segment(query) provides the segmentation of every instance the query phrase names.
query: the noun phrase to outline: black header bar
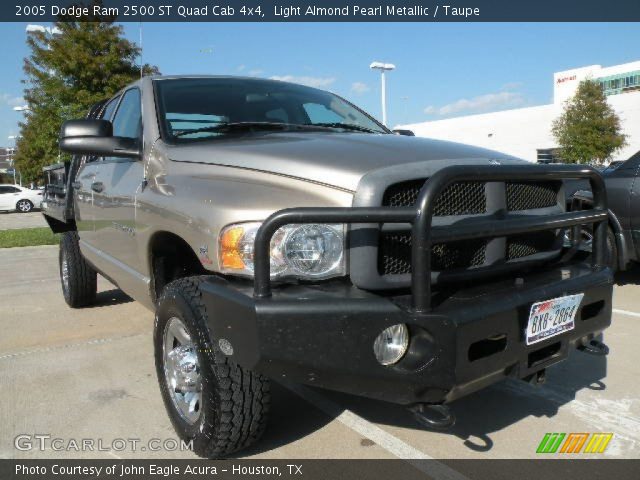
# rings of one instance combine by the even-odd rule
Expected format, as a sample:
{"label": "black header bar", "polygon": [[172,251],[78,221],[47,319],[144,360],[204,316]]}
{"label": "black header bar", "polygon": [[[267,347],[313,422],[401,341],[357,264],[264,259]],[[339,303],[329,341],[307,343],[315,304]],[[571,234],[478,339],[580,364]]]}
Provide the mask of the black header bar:
{"label": "black header bar", "polygon": [[48,22],[57,20],[64,16],[69,20],[95,21],[98,16],[112,15],[120,22],[316,22],[556,22],[626,22],[640,21],[640,0],[618,0],[614,2],[603,2],[599,0],[461,0],[444,1],[432,0],[208,0],[105,0],[97,5],[88,0],[16,0],[0,2],[0,22]]}

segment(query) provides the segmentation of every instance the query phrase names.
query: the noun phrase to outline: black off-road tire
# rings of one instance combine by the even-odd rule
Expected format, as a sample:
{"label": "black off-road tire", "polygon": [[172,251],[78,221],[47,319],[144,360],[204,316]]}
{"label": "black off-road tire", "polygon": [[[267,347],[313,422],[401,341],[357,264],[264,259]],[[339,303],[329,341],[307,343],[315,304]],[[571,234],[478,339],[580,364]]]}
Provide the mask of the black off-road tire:
{"label": "black off-road tire", "polygon": [[[67,304],[73,308],[78,308],[86,306],[94,302],[96,297],[97,289],[97,273],[82,256],[79,245],[79,237],[76,231],[61,233],[59,255],[59,260],[60,276],[64,298]],[[67,271],[65,279],[65,267]]]}
{"label": "black off-road tire", "polygon": [[[187,443],[192,442],[193,450],[197,455],[208,458],[222,458],[250,446],[258,440],[265,430],[270,403],[269,381],[261,375],[240,366],[221,352],[217,341],[212,341],[206,321],[207,315],[216,313],[206,311],[199,286],[207,277],[188,277],[171,282],[165,286],[157,303],[154,334],[155,362],[158,382],[167,412],[178,436]],[[193,425],[185,421],[176,408],[170,395],[164,371],[164,331],[169,320],[176,316],[184,325],[196,348],[202,385],[202,403],[199,417]]]}

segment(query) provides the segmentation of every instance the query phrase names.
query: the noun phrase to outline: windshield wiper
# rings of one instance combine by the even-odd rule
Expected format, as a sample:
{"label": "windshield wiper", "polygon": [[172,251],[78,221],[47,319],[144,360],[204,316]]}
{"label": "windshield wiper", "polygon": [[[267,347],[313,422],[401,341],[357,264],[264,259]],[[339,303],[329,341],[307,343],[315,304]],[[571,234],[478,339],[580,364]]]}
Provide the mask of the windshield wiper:
{"label": "windshield wiper", "polygon": [[346,123],[336,122],[328,122],[326,123],[318,123],[306,124],[304,125],[333,128],[348,130],[370,133],[383,133],[359,125]]}
{"label": "windshield wiper", "polygon": [[291,128],[301,127],[301,125],[275,122],[221,122],[220,124],[200,128],[181,131],[173,134],[174,137],[179,137],[192,134],[206,132],[222,132],[259,129],[264,130],[285,130]]}

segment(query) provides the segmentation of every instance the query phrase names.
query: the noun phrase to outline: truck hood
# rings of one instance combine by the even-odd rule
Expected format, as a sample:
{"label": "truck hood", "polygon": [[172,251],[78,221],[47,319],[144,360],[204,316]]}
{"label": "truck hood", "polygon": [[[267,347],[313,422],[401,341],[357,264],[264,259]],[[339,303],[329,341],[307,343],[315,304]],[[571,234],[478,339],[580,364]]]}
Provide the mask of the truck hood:
{"label": "truck hood", "polygon": [[355,191],[361,178],[366,174],[376,170],[411,163],[437,161],[439,169],[449,164],[485,164],[497,160],[502,164],[522,163],[523,161],[494,151],[446,141],[386,134],[374,134],[319,132],[281,132],[256,135],[226,137],[180,145],[166,145],[168,157],[174,161],[210,164],[255,170],[302,179],[351,191]]}

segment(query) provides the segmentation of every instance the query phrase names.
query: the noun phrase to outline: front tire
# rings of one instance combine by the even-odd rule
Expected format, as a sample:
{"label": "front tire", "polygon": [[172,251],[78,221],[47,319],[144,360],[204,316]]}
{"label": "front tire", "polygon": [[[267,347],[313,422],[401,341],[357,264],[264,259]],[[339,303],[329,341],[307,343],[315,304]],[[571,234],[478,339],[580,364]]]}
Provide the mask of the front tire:
{"label": "front tire", "polygon": [[90,304],[95,301],[97,290],[97,273],[87,262],[80,251],[79,242],[79,237],[76,231],[62,233],[60,241],[59,260],[60,276],[64,298],[67,304],[73,308],[79,308]]}
{"label": "front tire", "polygon": [[184,442],[192,442],[194,453],[205,458],[221,458],[248,447],[257,441],[265,430],[270,401],[268,380],[263,376],[238,365],[222,353],[217,343],[211,340],[207,324],[207,314],[199,286],[205,277],[189,277],[169,282],[158,300],[154,332],[154,344],[157,378],[167,413],[176,432]]}
{"label": "front tire", "polygon": [[31,201],[27,199],[22,199],[24,200],[19,200],[16,205],[16,210],[21,213],[28,213],[32,211],[34,207],[34,205]]}

